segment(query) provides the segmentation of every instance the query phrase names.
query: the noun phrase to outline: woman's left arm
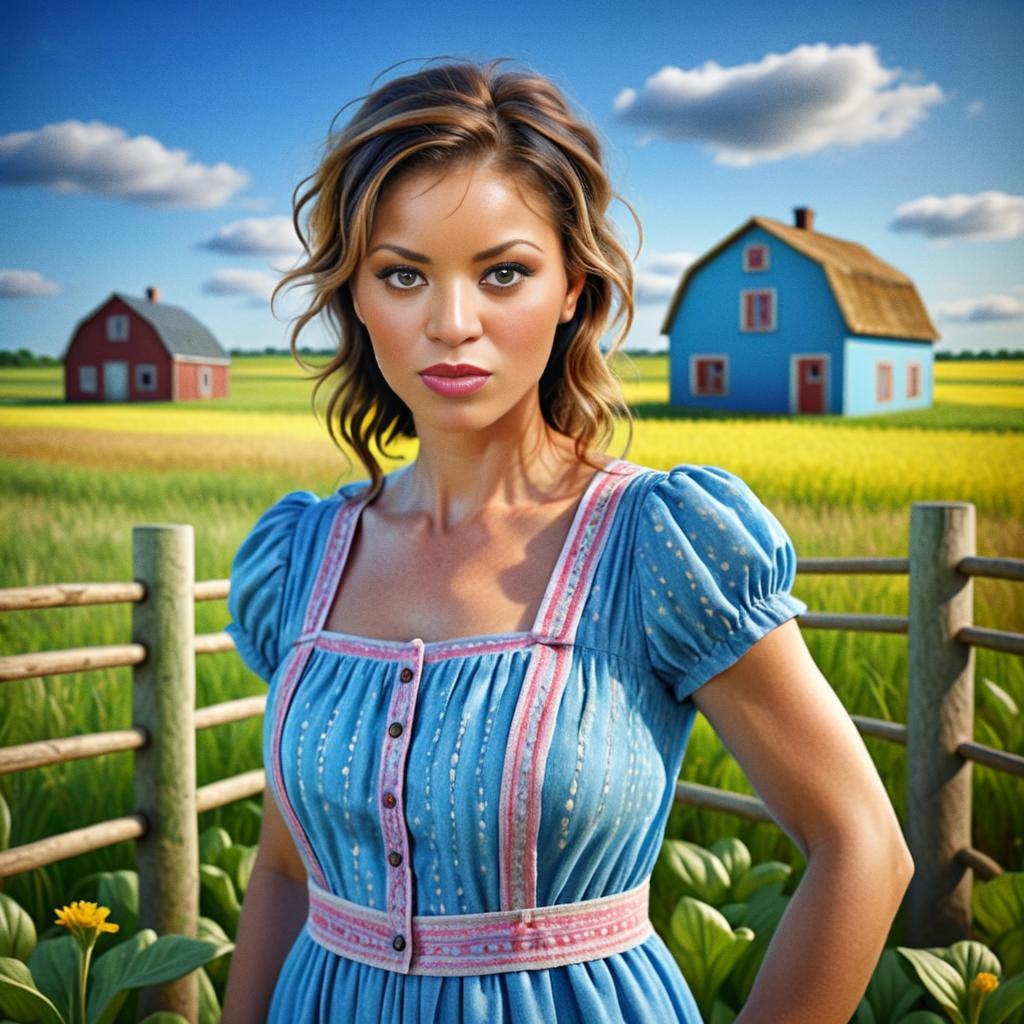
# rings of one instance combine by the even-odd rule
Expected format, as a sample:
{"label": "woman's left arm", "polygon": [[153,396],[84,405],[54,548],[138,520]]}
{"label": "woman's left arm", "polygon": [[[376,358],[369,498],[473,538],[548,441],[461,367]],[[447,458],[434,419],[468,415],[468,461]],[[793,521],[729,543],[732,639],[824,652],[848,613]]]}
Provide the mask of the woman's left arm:
{"label": "woman's left arm", "polygon": [[746,1002],[734,1024],[848,1024],[874,970],[914,869],[896,814],[855,725],[809,653],[795,619],[790,619],[758,640],[740,659],[691,694],[694,704],[705,715],[776,820],[800,848],[809,864],[774,934]]}

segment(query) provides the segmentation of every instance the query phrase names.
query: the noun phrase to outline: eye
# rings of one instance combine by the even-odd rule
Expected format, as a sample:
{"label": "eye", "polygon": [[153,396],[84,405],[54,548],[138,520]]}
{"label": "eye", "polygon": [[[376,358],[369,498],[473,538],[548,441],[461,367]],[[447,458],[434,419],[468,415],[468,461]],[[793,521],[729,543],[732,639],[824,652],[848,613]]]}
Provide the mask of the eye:
{"label": "eye", "polygon": [[493,276],[495,280],[489,283],[495,284],[500,290],[508,290],[517,286],[526,278],[534,272],[520,263],[508,262],[492,267],[485,276],[484,281]]}
{"label": "eye", "polygon": [[397,290],[412,290],[416,285],[416,278],[423,278],[419,271],[410,267],[390,267],[378,272],[376,276]]}

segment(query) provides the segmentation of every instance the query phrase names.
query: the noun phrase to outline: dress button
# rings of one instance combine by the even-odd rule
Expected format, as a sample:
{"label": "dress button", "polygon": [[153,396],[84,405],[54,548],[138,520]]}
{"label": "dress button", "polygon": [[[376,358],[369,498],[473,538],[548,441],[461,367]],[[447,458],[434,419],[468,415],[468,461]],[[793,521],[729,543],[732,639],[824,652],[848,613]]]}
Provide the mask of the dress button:
{"label": "dress button", "polygon": [[398,722],[392,722],[388,728],[388,733],[393,739],[401,736],[404,727]]}
{"label": "dress button", "polygon": [[413,677],[414,673],[410,668],[406,667],[407,668],[403,668],[400,674],[400,680],[403,682],[409,682]]}
{"label": "dress button", "polygon": [[391,793],[389,792],[384,794],[383,798],[383,802],[386,807],[391,808],[395,807],[396,803],[396,797]]}
{"label": "dress button", "polygon": [[405,937],[399,934],[394,937],[392,945],[395,950],[401,952],[406,947],[406,942]]}
{"label": "dress button", "polygon": [[388,855],[389,864],[394,867],[398,867],[402,862],[402,855],[396,851],[391,851]]}

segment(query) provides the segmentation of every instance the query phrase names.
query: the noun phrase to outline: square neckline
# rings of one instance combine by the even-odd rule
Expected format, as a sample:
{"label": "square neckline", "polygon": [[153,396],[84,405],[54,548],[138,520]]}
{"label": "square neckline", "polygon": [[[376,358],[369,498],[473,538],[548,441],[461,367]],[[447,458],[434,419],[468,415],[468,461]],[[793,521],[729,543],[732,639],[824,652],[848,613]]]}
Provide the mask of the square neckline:
{"label": "square neckline", "polygon": [[[386,651],[407,653],[412,647],[421,647],[426,652],[436,652],[455,647],[487,648],[488,646],[543,637],[541,625],[555,596],[561,571],[571,552],[578,534],[585,511],[595,490],[610,471],[626,464],[627,460],[617,457],[593,473],[576,506],[571,524],[562,544],[533,622],[529,630],[477,634],[427,642],[418,636],[404,641],[365,636],[327,629],[322,625],[315,632],[317,637]],[[346,536],[347,548],[331,592],[331,598],[324,615],[325,619],[337,596],[348,560],[350,549],[349,538],[353,537],[368,501],[364,498],[352,497],[341,501],[333,519],[336,524],[350,502],[357,502]]]}

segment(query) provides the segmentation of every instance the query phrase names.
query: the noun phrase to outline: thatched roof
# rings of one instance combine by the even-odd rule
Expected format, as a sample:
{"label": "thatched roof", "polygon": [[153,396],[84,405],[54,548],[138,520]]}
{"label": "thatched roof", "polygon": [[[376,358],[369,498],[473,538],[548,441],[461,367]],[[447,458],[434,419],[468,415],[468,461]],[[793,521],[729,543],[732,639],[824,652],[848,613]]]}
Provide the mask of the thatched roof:
{"label": "thatched roof", "polygon": [[668,334],[689,282],[697,271],[740,236],[754,227],[760,227],[801,253],[821,264],[847,328],[852,334],[926,341],[933,341],[940,338],[911,279],[858,244],[765,217],[754,216],[688,267],[669,305],[661,331]]}

